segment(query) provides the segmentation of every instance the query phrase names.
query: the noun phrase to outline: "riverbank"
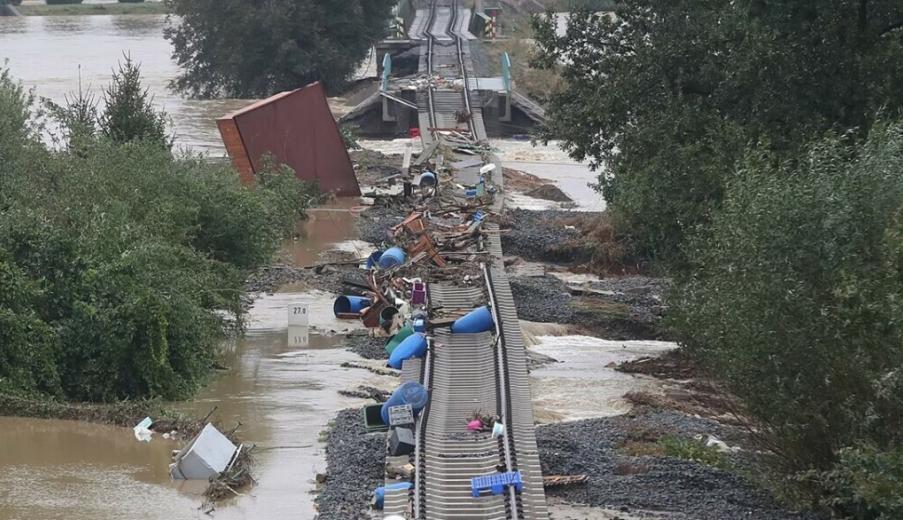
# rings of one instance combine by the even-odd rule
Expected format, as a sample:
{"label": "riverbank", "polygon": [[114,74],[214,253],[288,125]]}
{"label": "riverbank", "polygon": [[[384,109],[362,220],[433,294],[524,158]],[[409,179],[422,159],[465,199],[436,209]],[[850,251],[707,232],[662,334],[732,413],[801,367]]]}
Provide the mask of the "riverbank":
{"label": "riverbank", "polygon": [[168,11],[164,3],[160,1],[145,1],[147,2],[133,3],[129,2],[125,3],[89,4],[85,3],[79,4],[69,4],[49,5],[42,3],[24,3],[16,8],[22,16],[71,16],[94,15],[166,15]]}
{"label": "riverbank", "polygon": [[205,425],[200,419],[176,412],[158,401],[128,401],[106,404],[84,403],[67,403],[41,399],[30,399],[16,396],[0,394],[0,416],[11,417],[67,420],[132,428],[147,416],[153,418],[154,422],[150,429],[159,433],[177,431],[181,437],[191,438]]}

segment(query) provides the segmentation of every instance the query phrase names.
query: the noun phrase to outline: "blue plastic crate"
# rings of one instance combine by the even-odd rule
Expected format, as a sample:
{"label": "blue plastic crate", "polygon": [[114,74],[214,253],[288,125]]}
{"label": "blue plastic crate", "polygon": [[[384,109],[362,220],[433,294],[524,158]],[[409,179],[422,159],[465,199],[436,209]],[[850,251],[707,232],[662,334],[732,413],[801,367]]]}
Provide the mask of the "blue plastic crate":
{"label": "blue plastic crate", "polygon": [[479,497],[482,491],[488,491],[493,495],[500,495],[504,493],[507,486],[513,485],[518,493],[524,488],[520,471],[515,471],[475,477],[472,478],[472,497]]}

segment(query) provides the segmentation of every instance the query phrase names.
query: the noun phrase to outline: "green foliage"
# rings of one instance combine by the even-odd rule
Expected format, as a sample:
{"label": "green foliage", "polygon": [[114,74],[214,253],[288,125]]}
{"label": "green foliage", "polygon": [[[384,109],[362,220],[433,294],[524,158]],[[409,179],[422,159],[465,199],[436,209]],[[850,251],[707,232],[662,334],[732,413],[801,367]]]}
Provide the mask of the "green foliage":
{"label": "green foliage", "polygon": [[828,495],[821,501],[824,505],[839,511],[844,517],[859,520],[892,520],[903,518],[903,449],[897,448],[883,451],[871,446],[841,449],[838,463],[829,471],[811,474],[807,476],[817,481],[828,491]]}
{"label": "green foliage", "polygon": [[[3,163],[0,201],[0,391],[81,400],[113,401],[143,397],[179,398],[187,396],[204,380],[227,326],[222,311],[239,314],[245,272],[271,259],[285,230],[311,200],[312,189],[284,171],[267,172],[258,187],[244,187],[230,167],[190,156],[175,157],[154,134],[121,142],[99,135],[94,139],[85,139],[77,149],[49,150],[40,143],[27,120],[0,119],[17,131],[0,133],[0,152],[17,160]],[[0,82],[0,115],[30,113],[29,99],[5,74]]]}
{"label": "green foliage", "polygon": [[341,87],[365,57],[371,45],[385,36],[394,0],[273,0],[268,2],[241,0],[166,0],[168,8],[178,19],[166,28],[165,34],[174,47],[174,57],[183,71],[173,85],[177,90],[195,97],[264,97],[279,91],[297,88],[316,80],[321,81],[331,90]]}
{"label": "green foliage", "polygon": [[358,136],[357,129],[349,126],[340,126],[340,132],[346,149],[351,150],[358,150],[362,149],[362,148],[358,141]]}
{"label": "green foliage", "polygon": [[701,440],[678,436],[667,436],[658,440],[656,443],[663,451],[666,456],[698,462],[707,465],[721,468],[725,468],[728,464],[726,457],[714,447],[709,447]]}
{"label": "green foliage", "polygon": [[903,311],[903,175],[903,123],[875,125],[862,145],[849,136],[824,138],[811,146],[805,156],[796,161],[781,161],[765,150],[748,154],[727,184],[725,200],[709,231],[692,242],[689,255],[692,270],[671,302],[673,326],[681,333],[685,348],[708,368],[710,375],[741,399],[748,413],[762,425],[761,439],[780,459],[780,468],[791,474],[812,470],[830,470],[843,448],[868,443],[883,451],[903,442]]}
{"label": "green foliage", "polygon": [[120,61],[118,71],[114,71],[111,84],[104,90],[104,109],[98,121],[104,136],[117,143],[136,141],[156,142],[167,147],[171,145],[172,139],[167,133],[167,118],[165,113],[156,109],[153,105],[153,98],[141,83],[140,65],[132,60],[130,56],[126,54],[124,63]]}
{"label": "green foliage", "polygon": [[549,120],[541,135],[547,139],[561,139],[572,154],[601,168],[600,187],[615,218],[616,228],[629,234],[636,251],[678,267],[685,267],[682,248],[686,236],[707,225],[722,201],[724,182],[749,143],[762,143],[780,158],[794,157],[809,140],[831,128],[867,130],[880,108],[895,110],[903,106],[903,4],[894,0],[817,0],[800,3],[780,0],[640,1],[618,2],[615,17],[582,11],[573,12],[566,35],[557,37],[552,19],[534,19],[539,54],[533,65],[560,70],[566,88],[552,94],[547,113]]}

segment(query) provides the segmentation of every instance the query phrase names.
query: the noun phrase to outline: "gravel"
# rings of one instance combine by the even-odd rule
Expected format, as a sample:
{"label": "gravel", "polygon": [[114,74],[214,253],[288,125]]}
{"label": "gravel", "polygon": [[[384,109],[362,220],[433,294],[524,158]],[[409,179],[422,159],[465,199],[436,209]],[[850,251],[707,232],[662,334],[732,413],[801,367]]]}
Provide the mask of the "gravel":
{"label": "gravel", "polygon": [[579,230],[567,227],[567,222],[585,221],[599,217],[600,213],[588,212],[577,212],[561,210],[545,210],[541,211],[518,209],[507,209],[503,224],[506,229],[502,235],[502,246],[507,256],[519,256],[525,260],[572,264],[586,263],[592,260],[593,251]]}
{"label": "gravel", "polygon": [[572,298],[565,283],[551,275],[542,277],[508,277],[517,310],[518,318],[529,321],[548,323],[558,323],[567,324],[574,323],[574,313],[570,306]]}
{"label": "gravel", "polygon": [[387,241],[387,230],[399,223],[403,220],[407,213],[402,207],[390,204],[391,205],[376,205],[361,214],[360,218],[357,221],[357,226],[360,235],[360,239],[375,244],[379,245]]}
{"label": "gravel", "polygon": [[620,340],[643,339],[666,339],[667,335],[661,324],[665,309],[660,296],[667,286],[667,280],[638,276],[607,279],[589,284],[590,289],[609,292],[605,294],[591,293],[579,296],[572,295],[566,283],[555,277],[548,275],[542,277],[510,276],[509,280],[517,306],[518,318],[529,321],[578,325],[588,333],[608,339]]}
{"label": "gravel", "polygon": [[346,344],[348,349],[366,359],[387,359],[388,357],[385,348],[385,344],[388,338],[371,337],[364,334],[352,334],[347,337]]}
{"label": "gravel", "polygon": [[326,453],[327,463],[327,475],[316,501],[319,512],[317,519],[322,520],[366,520],[371,518],[369,503],[374,489],[384,483],[385,471],[386,436],[382,433],[366,433],[359,408],[340,411],[332,428],[328,433]]}
{"label": "gravel", "polygon": [[[627,455],[618,451],[620,444],[638,434],[630,432],[655,432],[653,436],[670,435],[691,436],[695,434],[711,434],[725,440],[733,434],[717,423],[669,411],[645,411],[637,414],[539,426],[536,431],[542,467],[545,475],[588,475],[590,481],[585,485],[567,486],[547,489],[547,495],[567,502],[616,509],[626,513],[646,511],[665,513],[668,518],[708,520],[754,519],[759,520],[798,519],[820,519],[814,513],[794,513],[783,508],[768,494],[736,474],[695,462],[669,457]],[[736,456],[734,462],[741,464],[743,459]]]}
{"label": "gravel", "polygon": [[282,286],[291,283],[306,283],[310,288],[338,294],[344,294],[349,293],[344,284],[345,277],[360,277],[361,270],[355,265],[325,265],[312,268],[301,268],[285,265],[272,265],[260,268],[249,276],[246,281],[246,290],[251,293],[259,292],[272,293]]}

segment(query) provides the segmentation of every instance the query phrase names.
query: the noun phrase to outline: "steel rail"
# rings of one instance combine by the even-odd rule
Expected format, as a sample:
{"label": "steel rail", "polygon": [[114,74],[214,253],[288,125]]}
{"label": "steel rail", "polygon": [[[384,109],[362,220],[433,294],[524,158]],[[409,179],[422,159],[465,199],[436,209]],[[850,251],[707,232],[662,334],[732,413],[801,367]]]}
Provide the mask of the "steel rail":
{"label": "steel rail", "polygon": [[[501,317],[498,312],[495,288],[490,272],[485,263],[480,263],[483,272],[496,330],[496,338],[495,345],[498,361],[498,372],[497,381],[499,392],[500,409],[499,414],[505,429],[502,436],[502,440],[506,469],[508,471],[517,471],[516,462],[515,447],[512,436],[513,423],[510,412],[511,408],[508,372],[508,361],[505,351],[504,333],[501,327]],[[517,519],[522,518],[515,489],[509,485],[508,492],[511,517]]]}

